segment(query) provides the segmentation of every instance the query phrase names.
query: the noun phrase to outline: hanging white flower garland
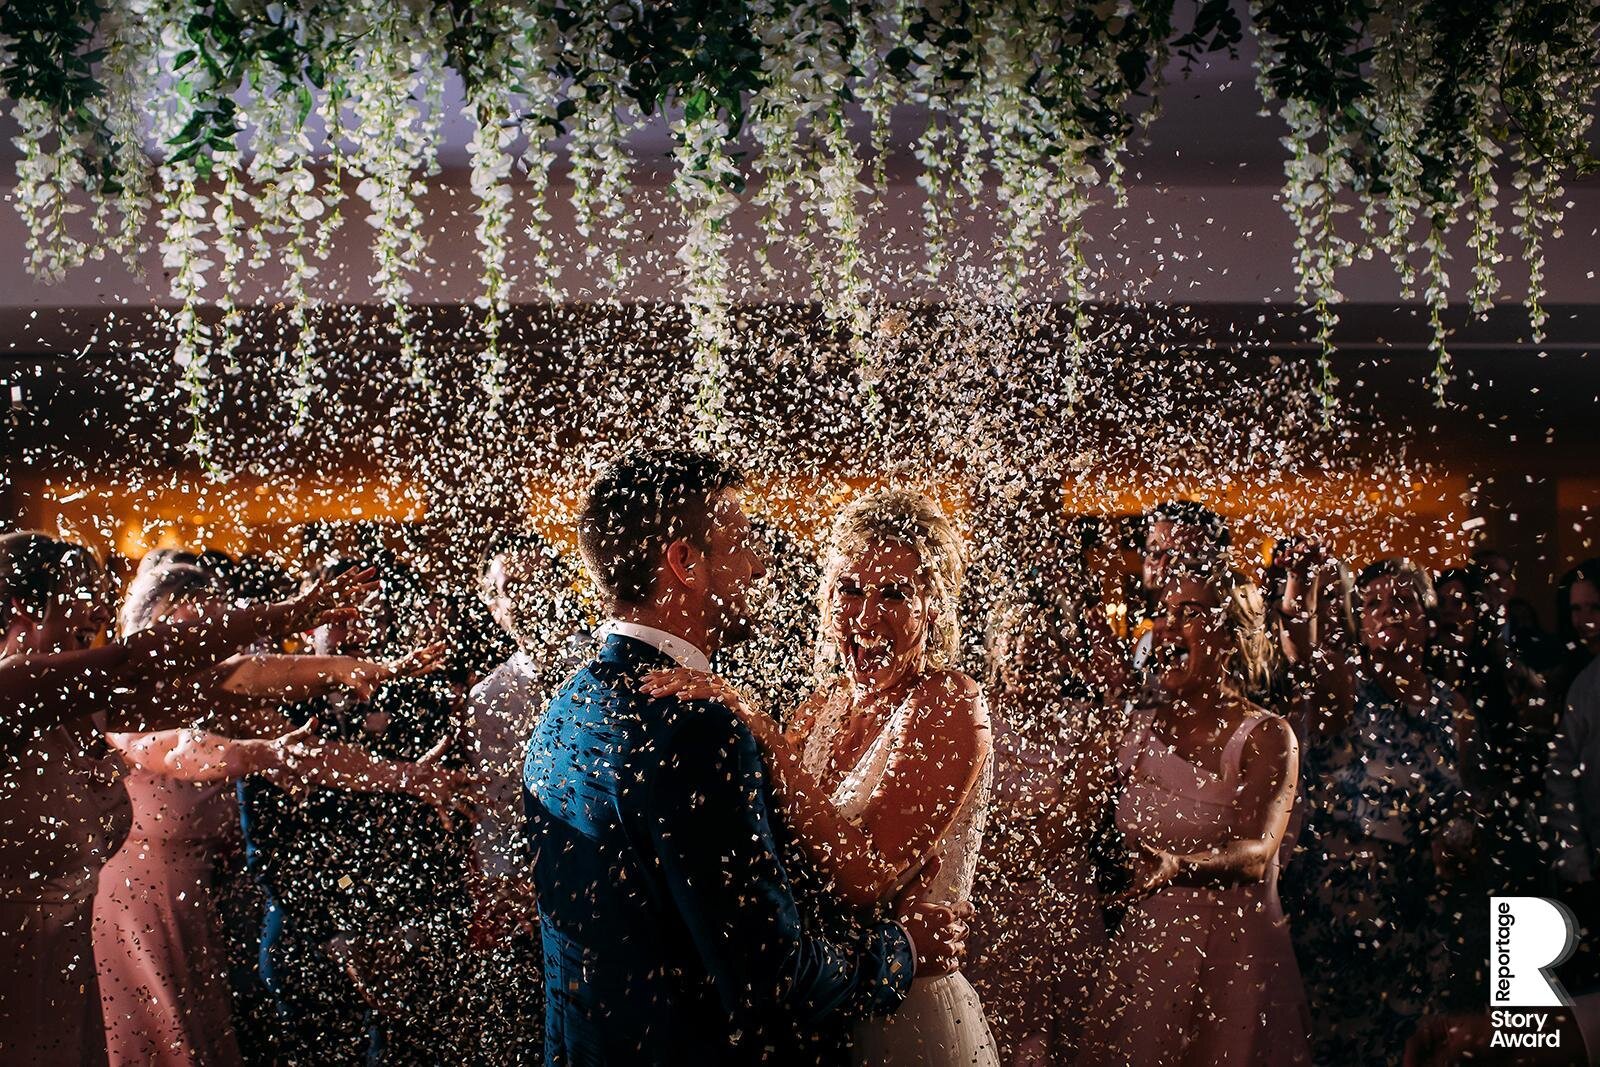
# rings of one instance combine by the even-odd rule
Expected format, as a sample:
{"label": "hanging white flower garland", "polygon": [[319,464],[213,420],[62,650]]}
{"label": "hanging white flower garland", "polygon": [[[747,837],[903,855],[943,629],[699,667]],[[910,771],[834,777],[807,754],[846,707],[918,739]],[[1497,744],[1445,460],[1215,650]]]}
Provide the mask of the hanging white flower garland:
{"label": "hanging white flower garland", "polygon": [[[884,185],[890,114],[903,103],[921,107],[927,123],[911,149],[921,168],[926,271],[936,279],[948,268],[958,213],[991,195],[1000,212],[999,259],[1015,302],[1042,280],[1087,300],[1081,221],[1098,186],[1117,190],[1135,94],[1154,92],[1174,38],[1171,0],[1116,0],[1091,6],[993,0],[916,6],[903,0],[710,0],[704,9],[549,0],[448,5],[342,0],[311,6],[279,1],[241,12],[203,0],[128,1],[47,26],[0,10],[3,49],[0,65],[22,132],[15,203],[27,226],[29,269],[52,280],[108,250],[136,262],[147,216],[158,213],[162,261],[170,276],[172,347],[199,421],[212,363],[226,366],[239,329],[242,269],[278,260],[295,343],[286,359],[297,426],[316,384],[317,306],[331,297],[318,269],[341,222],[342,181],[352,178],[371,227],[373,289],[392,315],[407,373],[431,389],[427,363],[411,328],[412,285],[429,260],[420,200],[436,170],[444,79],[453,70],[466,82],[485,357],[481,377],[492,402],[504,386],[502,334],[514,287],[510,234],[526,234],[526,284],[546,300],[565,300],[551,230],[550,177],[566,134],[580,254],[597,259],[614,295],[632,270],[631,133],[656,111],[667,110],[684,228],[676,259],[700,357],[701,402],[714,408],[723,352],[730,343],[731,224],[745,198],[770,250],[798,251],[826,317],[857,341],[871,330],[872,287],[864,267],[861,229]],[[1298,293],[1317,313],[1319,342],[1332,352],[1340,270],[1373,247],[1394,262],[1404,290],[1419,282],[1434,325],[1441,391],[1445,382],[1446,239],[1458,218],[1469,232],[1471,308],[1487,311],[1501,284],[1500,160],[1514,167],[1511,234],[1529,267],[1528,314],[1536,338],[1542,329],[1543,242],[1559,229],[1562,176],[1585,166],[1589,109],[1600,87],[1592,7],[1575,0],[1425,14],[1407,4],[1331,5],[1318,22],[1286,0],[1254,0],[1263,92],[1279,98],[1290,129],[1285,204],[1295,222]],[[1226,0],[1201,0],[1193,31],[1175,41],[1186,55],[1238,40]],[[1453,33],[1505,61],[1499,83],[1466,77],[1485,57],[1450,45]],[[1309,54],[1333,73],[1334,96],[1320,95],[1295,76]],[[1339,225],[1354,192],[1363,242]],[[201,312],[209,302],[223,312],[215,331]]]}
{"label": "hanging white flower garland", "polygon": [[[1524,298],[1533,341],[1542,341],[1544,325],[1542,235],[1560,227],[1560,176],[1592,170],[1588,135],[1600,82],[1600,10],[1584,0],[1535,0],[1521,4],[1416,5],[1335,0],[1310,17],[1299,0],[1253,0],[1252,13],[1261,50],[1258,83],[1266,99],[1277,99],[1290,131],[1284,203],[1297,228],[1296,263],[1299,295],[1315,310],[1325,396],[1331,395],[1338,271],[1375,246],[1389,257],[1408,300],[1420,281],[1430,324],[1434,390],[1442,403],[1451,378],[1448,346],[1449,236],[1461,224],[1472,256],[1465,301],[1474,315],[1488,314],[1502,289],[1501,160],[1509,158],[1514,169],[1513,235],[1530,274]],[[1362,246],[1337,223],[1359,201]]]}

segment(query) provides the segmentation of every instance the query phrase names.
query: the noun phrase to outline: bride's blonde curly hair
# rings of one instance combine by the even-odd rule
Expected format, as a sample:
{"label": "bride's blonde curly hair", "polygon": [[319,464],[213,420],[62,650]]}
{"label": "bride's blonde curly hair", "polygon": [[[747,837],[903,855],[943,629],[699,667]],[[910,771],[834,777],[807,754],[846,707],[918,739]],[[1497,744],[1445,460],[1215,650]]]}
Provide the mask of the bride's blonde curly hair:
{"label": "bride's blonde curly hair", "polygon": [[922,493],[898,488],[867,493],[850,502],[836,517],[824,556],[819,594],[821,622],[818,644],[818,666],[824,670],[838,659],[838,651],[830,635],[833,629],[833,587],[849,556],[875,541],[906,545],[914,551],[919,561],[917,578],[930,611],[924,638],[929,665],[936,668],[953,667],[959,658],[961,634],[957,607],[965,568],[964,546],[952,522],[934,500]]}

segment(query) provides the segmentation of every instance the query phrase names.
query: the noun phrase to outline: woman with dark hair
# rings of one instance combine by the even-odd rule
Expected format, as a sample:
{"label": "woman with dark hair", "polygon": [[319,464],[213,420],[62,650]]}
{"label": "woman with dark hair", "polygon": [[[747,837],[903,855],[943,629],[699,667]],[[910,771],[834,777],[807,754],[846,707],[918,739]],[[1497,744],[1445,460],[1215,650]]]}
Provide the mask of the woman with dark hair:
{"label": "woman with dark hair", "polygon": [[1146,1063],[1309,1064],[1305,997],[1277,890],[1279,857],[1299,782],[1297,742],[1288,722],[1254,704],[1244,695],[1269,674],[1272,652],[1260,590],[1225,568],[1175,567],[1166,575],[1151,644],[1152,685],[1123,738],[1117,760],[1120,786],[1115,808],[1116,826],[1131,847],[1132,886],[1117,898],[1128,909],[1109,947],[1099,992],[1088,1014],[1080,1065]]}
{"label": "woman with dark hair", "polygon": [[1464,779],[1478,803],[1488,845],[1485,893],[1531,893],[1538,888],[1538,818],[1551,725],[1540,712],[1544,704],[1540,679],[1514,657],[1502,636],[1486,590],[1487,575],[1475,567],[1442,570],[1436,581],[1435,637],[1429,648],[1428,668],[1433,677],[1454,689],[1463,699],[1472,718],[1471,746],[1461,751]]}
{"label": "woman with dark hair", "polygon": [[101,868],[128,830],[129,806],[120,763],[107,746],[101,730],[146,730],[180,726],[191,714],[179,695],[179,684],[263,636],[301,630],[364,592],[367,575],[360,573],[313,586],[294,600],[224,613],[186,624],[164,624],[97,644],[112,616],[111,584],[99,562],[84,547],[43,534],[23,532],[0,536],[0,807],[7,819],[0,845],[0,956],[10,961],[0,981],[0,1057],[10,1062],[104,1063],[105,1038],[91,937],[93,906]]}
{"label": "woman with dark hair", "polygon": [[1559,893],[1577,917],[1580,933],[1577,951],[1560,973],[1570,989],[1581,990],[1600,986],[1600,949],[1596,948],[1596,933],[1600,931],[1600,774],[1595,773],[1600,761],[1600,559],[1591,559],[1564,574],[1558,590],[1558,631],[1564,655],[1549,677],[1550,702],[1559,722],[1552,743],[1546,785],[1550,803],[1550,835],[1555,846],[1553,868]]}
{"label": "woman with dark hair", "polygon": [[1470,736],[1470,717],[1461,698],[1426,671],[1435,595],[1429,574],[1407,558],[1389,558],[1366,567],[1354,581],[1354,612],[1361,659],[1329,654],[1318,659],[1321,672],[1347,676],[1318,684],[1336,705],[1315,713],[1303,763],[1308,803],[1300,847],[1289,867],[1298,907],[1291,926],[1310,1001],[1316,1059],[1320,1063],[1397,1063],[1410,1034],[1453,968],[1449,943],[1460,929],[1445,907],[1447,887],[1460,873],[1475,834],[1462,779],[1460,751]]}
{"label": "woman with dark hair", "polygon": [[1553,724],[1545,710],[1541,680],[1514,655],[1492,608],[1488,587],[1492,576],[1476,566],[1443,570],[1436,580],[1435,634],[1428,657],[1430,675],[1454,689],[1463,701],[1472,726],[1460,736],[1460,769],[1473,806],[1477,837],[1474,859],[1442,893],[1446,911],[1465,918],[1456,928],[1451,947],[1457,958],[1450,986],[1442,991],[1454,1006],[1467,1002],[1482,988],[1490,955],[1488,900],[1491,896],[1543,893],[1547,883],[1543,820],[1545,776]]}
{"label": "woman with dark hair", "polygon": [[1600,557],[1584,561],[1563,575],[1557,587],[1557,619],[1558,659],[1546,675],[1545,699],[1553,715],[1559,717],[1573,680],[1600,654]]}

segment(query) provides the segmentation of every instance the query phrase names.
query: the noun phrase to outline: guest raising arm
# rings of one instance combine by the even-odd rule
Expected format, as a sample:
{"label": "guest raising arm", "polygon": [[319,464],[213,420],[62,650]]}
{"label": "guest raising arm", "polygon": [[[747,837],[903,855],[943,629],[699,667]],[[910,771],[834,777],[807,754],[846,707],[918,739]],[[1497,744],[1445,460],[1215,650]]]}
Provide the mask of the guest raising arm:
{"label": "guest raising arm", "polygon": [[222,610],[210,617],[185,625],[163,624],[93,647],[111,619],[111,583],[99,563],[83,547],[36,533],[16,533],[0,537],[0,619],[4,642],[0,649],[0,718],[14,738],[104,711],[113,730],[144,730],[181,725],[183,709],[174,706],[164,686],[211,667],[257,639],[305,630],[320,617],[359,601],[371,589],[371,572],[350,572],[314,585],[295,598],[274,604]]}

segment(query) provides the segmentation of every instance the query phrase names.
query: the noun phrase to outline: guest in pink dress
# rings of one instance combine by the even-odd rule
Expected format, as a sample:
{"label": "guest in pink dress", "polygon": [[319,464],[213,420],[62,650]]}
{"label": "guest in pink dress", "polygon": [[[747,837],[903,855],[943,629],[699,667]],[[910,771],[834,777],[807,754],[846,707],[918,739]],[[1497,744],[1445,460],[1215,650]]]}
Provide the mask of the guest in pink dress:
{"label": "guest in pink dress", "polygon": [[97,560],[82,547],[42,533],[22,532],[0,535],[0,960],[0,1063],[103,1064],[107,1057],[91,931],[94,900],[102,867],[128,830],[129,804],[120,761],[107,745],[102,730],[163,730],[183,721],[184,710],[172,707],[172,684],[208,668],[251,642],[311,625],[329,608],[366,592],[367,575],[324,584],[291,601],[235,611],[193,626],[159,626],[137,636],[98,644],[111,615],[111,582]]}
{"label": "guest in pink dress", "polygon": [[231,1003],[221,931],[212,900],[213,867],[218,853],[238,831],[233,792],[228,782],[199,783],[173,778],[142,763],[161,764],[181,740],[179,731],[145,735],[113,735],[142,756],[131,758],[126,783],[134,812],[133,828],[126,842],[103,869],[95,907],[94,938],[110,1064],[182,1064],[229,1065],[241,1062],[231,1023]]}
{"label": "guest in pink dress", "polygon": [[[95,901],[93,937],[110,1064],[230,1066],[241,1062],[231,1022],[231,1003],[221,931],[211,892],[216,856],[239,832],[230,779],[244,772],[284,766],[285,746],[262,740],[237,740],[195,730],[169,730],[150,733],[113,733],[107,736],[129,767],[124,781],[133,810],[133,827],[124,843],[103,868]],[[209,575],[197,567],[179,564],[141,571],[123,604],[122,633],[139,633],[157,622],[192,623],[215,595]]]}
{"label": "guest in pink dress", "polygon": [[1241,696],[1249,677],[1264,669],[1268,647],[1260,592],[1224,572],[1174,575],[1162,590],[1166,617],[1157,619],[1151,655],[1158,685],[1153,706],[1139,708],[1120,751],[1121,791],[1116,806],[1116,824],[1136,857],[1134,886],[1121,898],[1130,905],[1108,952],[1108,964],[1088,1019],[1080,1063],[1128,1065],[1309,1065],[1307,1003],[1277,892],[1278,858],[1296,791],[1297,753],[1294,736],[1286,721],[1251,704]]}
{"label": "guest in pink dress", "polygon": [[[233,782],[251,774],[268,774],[305,786],[324,780],[386,792],[397,766],[379,767],[348,752],[348,746],[317,744],[311,723],[292,730],[279,713],[263,710],[264,724],[287,731],[277,738],[230,737],[196,728],[106,735],[129,768],[124,780],[134,813],[131,833],[102,870],[94,908],[94,950],[104,1014],[108,1060],[113,1065],[230,1065],[242,1062],[233,1032],[224,943],[212,892],[217,857],[240,833]],[[338,685],[364,687],[401,674],[432,670],[442,649],[433,645],[391,664],[345,657],[256,655],[224,663],[225,678],[201,691],[226,699],[260,697],[276,700]],[[125,599],[120,627],[126,637],[160,623],[190,625],[215,606],[216,594],[209,574],[185,563],[142,570]]]}

